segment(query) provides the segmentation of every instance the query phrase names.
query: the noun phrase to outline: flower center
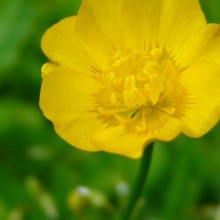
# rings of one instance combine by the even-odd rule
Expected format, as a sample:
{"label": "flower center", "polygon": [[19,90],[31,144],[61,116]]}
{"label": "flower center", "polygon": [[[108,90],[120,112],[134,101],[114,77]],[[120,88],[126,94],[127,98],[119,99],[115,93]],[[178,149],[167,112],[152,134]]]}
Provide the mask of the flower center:
{"label": "flower center", "polygon": [[169,99],[170,94],[172,94],[176,83],[177,69],[170,59],[165,51],[158,48],[156,48],[149,51],[145,51],[134,53],[127,49],[121,52],[117,52],[112,59],[109,68],[101,72],[101,76],[98,80],[102,83],[103,87],[97,97],[98,112],[107,120],[117,121],[119,123],[131,124],[135,126],[137,132],[143,132],[147,129],[146,118],[155,111],[160,111],[171,115],[175,113],[175,108],[173,104]]}

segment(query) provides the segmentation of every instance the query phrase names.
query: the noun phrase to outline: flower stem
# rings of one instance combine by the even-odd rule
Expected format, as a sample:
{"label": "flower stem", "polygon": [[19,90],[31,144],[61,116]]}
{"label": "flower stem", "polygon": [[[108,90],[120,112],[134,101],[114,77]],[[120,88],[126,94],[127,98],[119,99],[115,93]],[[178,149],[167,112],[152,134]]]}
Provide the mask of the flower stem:
{"label": "flower stem", "polygon": [[139,172],[135,182],[133,192],[132,190],[131,195],[127,205],[125,208],[124,212],[123,212],[121,217],[120,220],[129,220],[131,216],[133,209],[134,209],[138,199],[139,198],[144,186],[146,178],[148,174],[149,169],[152,156],[153,148],[153,143],[150,144],[150,145],[145,148],[142,159]]}

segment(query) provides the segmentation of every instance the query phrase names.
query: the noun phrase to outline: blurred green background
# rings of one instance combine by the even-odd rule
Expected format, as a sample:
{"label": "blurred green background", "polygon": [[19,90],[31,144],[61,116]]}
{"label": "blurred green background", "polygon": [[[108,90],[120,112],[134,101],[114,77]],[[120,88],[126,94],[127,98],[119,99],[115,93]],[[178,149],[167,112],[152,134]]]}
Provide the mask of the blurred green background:
{"label": "blurred green background", "polygon": [[[68,145],[55,134],[52,124],[43,117],[38,105],[41,81],[40,70],[42,65],[47,59],[42,53],[40,47],[41,37],[46,29],[63,18],[77,13],[81,0],[0,0],[0,137],[0,220],[47,220],[54,219],[69,220],[73,219],[85,220],[90,219],[94,220],[111,219],[119,213],[127,198],[128,193],[138,170],[140,160],[131,160],[117,155],[102,153],[90,153],[78,150]],[[156,143],[152,166],[147,184],[135,211],[133,219],[138,220],[186,220],[191,219],[220,220],[220,126],[218,125],[211,132],[201,139],[194,140],[181,136],[171,143]],[[215,22],[220,23],[220,0],[200,0],[209,22]]]}

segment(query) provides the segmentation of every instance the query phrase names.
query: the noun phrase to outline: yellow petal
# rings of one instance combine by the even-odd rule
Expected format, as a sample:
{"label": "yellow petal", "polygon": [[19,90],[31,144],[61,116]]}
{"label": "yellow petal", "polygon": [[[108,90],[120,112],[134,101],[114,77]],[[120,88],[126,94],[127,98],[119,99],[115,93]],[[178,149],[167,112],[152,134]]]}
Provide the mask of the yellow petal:
{"label": "yellow petal", "polygon": [[58,65],[51,62],[48,62],[44,64],[41,69],[42,75],[42,77],[47,74],[51,72],[57,68],[58,66]]}
{"label": "yellow petal", "polygon": [[198,0],[163,0],[161,6],[160,17],[159,32],[158,36],[159,36],[158,42],[160,46],[165,46],[166,49],[171,52],[171,56],[178,60],[181,55],[186,53],[191,45],[195,42],[197,36],[199,36],[202,28],[206,26],[207,22],[206,23],[205,17],[202,11]]}
{"label": "yellow petal", "polygon": [[40,106],[44,114],[47,118],[53,122],[55,129],[60,136],[72,145],[84,150],[93,151],[98,151],[90,142],[90,135],[98,129],[103,129],[103,125],[97,117],[96,113],[94,111],[95,107],[94,93],[96,93],[99,86],[93,78],[89,77],[85,74],[79,73],[66,69],[58,68],[50,73],[44,75],[41,89],[40,100]]}
{"label": "yellow petal", "polygon": [[178,135],[179,135],[182,129],[182,126],[179,120],[171,115],[167,114],[165,111],[160,111],[160,109],[156,110],[155,108],[153,111],[153,112],[146,117],[146,123],[148,134],[148,135],[151,139],[165,141],[169,141],[173,139]]}
{"label": "yellow petal", "polygon": [[109,62],[109,57],[110,59],[112,53],[116,47],[121,44],[122,39],[121,28],[121,7],[124,0],[110,0],[106,1],[100,0],[85,0],[77,16],[76,30],[80,40],[85,49],[91,57],[100,62],[100,66],[104,67],[108,66]]}
{"label": "yellow petal", "polygon": [[158,33],[159,17],[160,8],[161,0],[136,0],[134,3],[134,0],[127,0],[124,2],[123,9],[123,15],[122,13],[123,18],[122,23],[123,21],[123,29],[125,37],[126,40],[129,46],[134,49],[140,48],[142,49],[144,45],[148,47],[150,43],[155,43],[157,34]]}
{"label": "yellow petal", "polygon": [[144,148],[147,144],[146,139],[144,136],[142,136],[131,134],[128,133],[123,126],[118,126],[116,127],[110,127],[100,131],[94,134],[91,138],[91,142],[99,149],[105,151],[122,155],[132,158],[138,158],[142,156],[142,153]]}
{"label": "yellow petal", "polygon": [[76,36],[75,31],[75,23],[76,17],[69,17],[62,20],[48,29],[45,33],[42,38],[41,45],[43,51],[46,55],[52,62],[63,66],[72,68],[77,71],[83,71],[87,70],[91,68],[91,66],[95,66],[95,63],[91,59],[85,52],[81,46]]}
{"label": "yellow petal", "polygon": [[220,65],[220,24],[208,24],[201,32],[201,33],[196,40],[194,45],[191,46],[189,50],[181,59],[181,63],[183,63],[183,65],[187,65],[188,63],[205,60],[211,60],[215,62],[219,65]]}
{"label": "yellow petal", "polygon": [[155,110],[153,114],[149,114],[148,118],[146,121],[146,131],[142,133],[138,134],[136,129],[134,125],[130,130],[129,130],[123,126],[109,127],[103,130],[100,130],[92,135],[91,142],[99,149],[105,151],[122,155],[132,158],[138,158],[142,156],[143,150],[150,142],[158,140],[169,141],[175,138],[181,131],[181,125],[179,122],[179,120],[163,113]]}
{"label": "yellow petal", "polygon": [[200,137],[206,133],[218,122],[219,118],[220,96],[220,70],[219,66],[214,63],[210,62],[200,62],[195,64],[190,68],[183,72],[181,76],[181,83],[184,87],[186,91],[186,95],[182,109],[182,116],[180,116],[180,119],[183,124],[183,133],[191,137]]}
{"label": "yellow petal", "polygon": [[156,45],[160,47],[165,47],[172,57],[177,59],[188,50],[190,45],[194,43],[201,30],[206,24],[205,18],[200,7],[198,0],[150,0],[138,0],[134,2],[133,0],[126,0],[123,10],[123,18],[125,37],[133,48],[143,48],[143,46]]}

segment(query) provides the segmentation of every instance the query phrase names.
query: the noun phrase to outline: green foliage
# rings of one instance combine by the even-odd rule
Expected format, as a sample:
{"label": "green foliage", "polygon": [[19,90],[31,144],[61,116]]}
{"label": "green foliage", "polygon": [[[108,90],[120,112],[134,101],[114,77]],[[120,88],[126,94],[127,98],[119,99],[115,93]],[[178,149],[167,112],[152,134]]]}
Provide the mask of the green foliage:
{"label": "green foliage", "polygon": [[220,23],[220,4],[219,0],[200,0],[201,5],[206,15],[207,21],[211,23]]}
{"label": "green foliage", "polygon": [[[89,153],[72,148],[56,135],[52,126],[43,116],[39,108],[38,103],[41,80],[40,71],[42,65],[47,60],[40,50],[40,43],[41,37],[46,29],[61,19],[76,13],[81,3],[81,0],[55,0],[51,1],[35,0],[1,0],[0,15],[0,127],[0,220],[39,220],[60,219],[64,220],[77,219],[111,219],[119,213],[127,198],[127,192],[133,181],[140,162],[115,155],[103,153]],[[220,126],[218,126],[205,137],[195,140],[181,136],[171,143],[157,143],[155,149],[150,175],[145,190],[134,214],[134,220],[154,219],[177,220],[203,220],[220,219],[219,213],[220,197],[220,155],[219,140]],[[220,4],[218,0],[200,0],[209,22],[220,22]]]}

